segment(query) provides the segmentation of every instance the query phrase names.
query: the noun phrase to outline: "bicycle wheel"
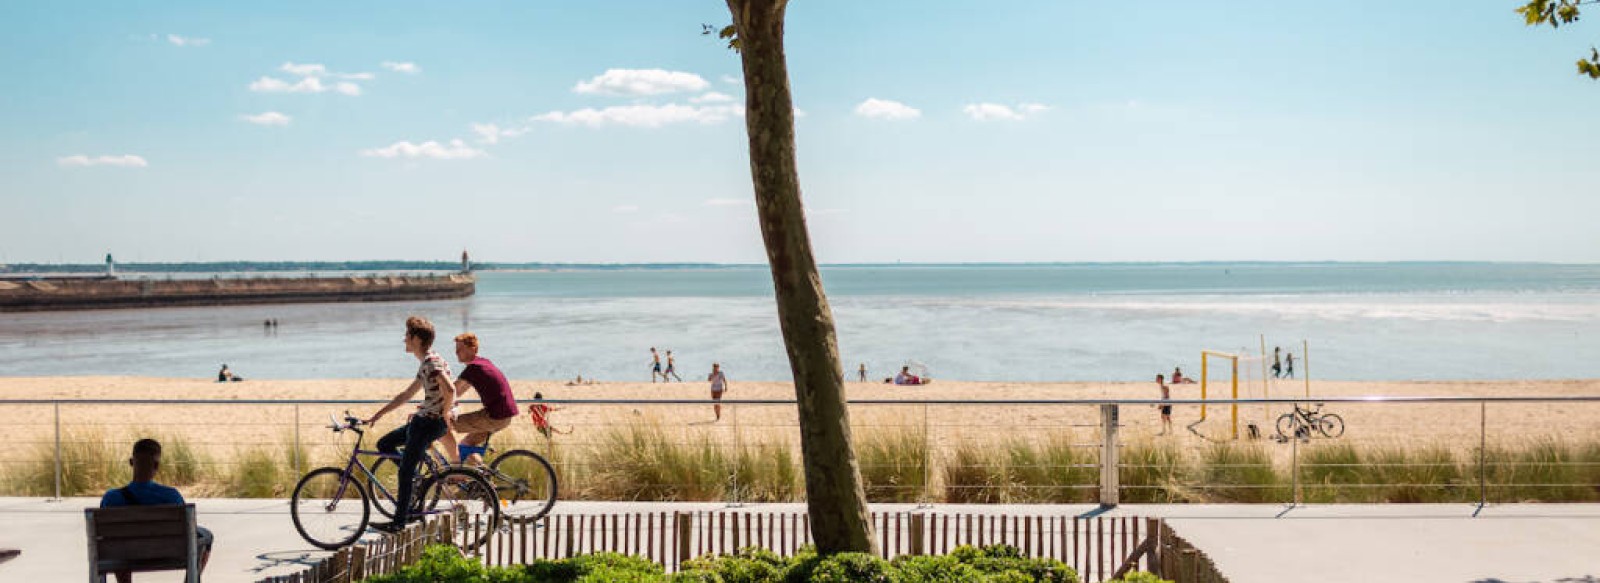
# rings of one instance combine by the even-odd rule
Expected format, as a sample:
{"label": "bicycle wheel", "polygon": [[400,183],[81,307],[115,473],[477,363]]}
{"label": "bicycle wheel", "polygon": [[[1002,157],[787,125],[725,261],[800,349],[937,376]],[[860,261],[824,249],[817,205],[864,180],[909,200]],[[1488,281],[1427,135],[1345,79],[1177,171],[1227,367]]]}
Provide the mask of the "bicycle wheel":
{"label": "bicycle wheel", "polygon": [[501,502],[502,514],[519,518],[539,519],[549,513],[556,501],[558,493],[558,485],[555,471],[549,462],[534,452],[526,450],[513,450],[497,456],[490,466],[486,476],[494,487]]}
{"label": "bicycle wheel", "polygon": [[1296,436],[1296,432],[1300,423],[1298,417],[1293,413],[1285,413],[1278,418],[1276,422],[1276,429],[1279,436],[1286,438],[1292,438]]}
{"label": "bicycle wheel", "polygon": [[456,523],[453,539],[462,549],[471,550],[483,545],[500,523],[499,501],[493,486],[484,478],[480,471],[461,467],[451,467],[432,477],[428,482],[426,496],[433,509],[423,514],[446,514],[455,513],[460,509],[461,520]]}
{"label": "bicycle wheel", "polygon": [[[381,487],[371,487],[373,505],[381,515],[389,519],[394,519],[395,500],[398,496],[398,460],[380,457],[371,465],[371,470]],[[414,504],[411,511],[415,512],[432,507],[424,506],[423,489],[421,485],[425,484],[428,477],[438,474],[442,465],[430,455],[424,457],[418,467],[417,476],[418,488],[414,488],[413,496]]]}
{"label": "bicycle wheel", "polygon": [[1345,427],[1344,423],[1341,417],[1335,414],[1324,414],[1318,419],[1317,428],[1325,437],[1334,438],[1340,437],[1344,431]]}
{"label": "bicycle wheel", "polygon": [[365,531],[370,515],[370,501],[367,493],[357,480],[347,478],[342,469],[325,467],[310,471],[296,484],[291,500],[291,518],[296,529],[307,542],[321,549],[334,550],[355,542]]}

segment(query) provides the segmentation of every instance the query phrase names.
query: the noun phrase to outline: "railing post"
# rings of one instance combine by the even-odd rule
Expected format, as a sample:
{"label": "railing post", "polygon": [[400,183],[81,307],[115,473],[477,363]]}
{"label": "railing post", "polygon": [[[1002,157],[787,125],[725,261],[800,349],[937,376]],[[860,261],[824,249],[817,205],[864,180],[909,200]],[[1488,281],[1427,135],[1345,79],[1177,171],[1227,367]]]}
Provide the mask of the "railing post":
{"label": "railing post", "polygon": [[300,455],[301,446],[300,425],[300,407],[297,402],[293,407],[293,439],[294,441],[292,447],[293,465],[296,476],[304,473],[301,462]]}
{"label": "railing post", "polygon": [[62,500],[62,478],[63,474],[61,449],[62,445],[61,438],[60,407],[60,401],[55,401],[54,407],[54,497],[51,501],[58,501]]}
{"label": "railing post", "polygon": [[933,444],[928,415],[928,404],[922,404],[922,413],[923,448],[924,480],[919,497],[922,501],[917,508],[930,508],[932,504],[932,494],[931,490],[932,480],[932,454]]}
{"label": "railing post", "polygon": [[1117,404],[1101,404],[1101,417],[1102,439],[1100,461],[1100,486],[1099,501],[1102,506],[1116,506],[1119,502],[1118,457],[1119,412]]}
{"label": "railing post", "polygon": [[733,462],[731,466],[731,479],[733,487],[732,500],[726,507],[735,508],[742,507],[739,479],[739,473],[741,462],[745,459],[745,454],[740,433],[737,412],[739,407],[735,404],[730,404],[729,409],[734,435],[735,452],[732,458]]}
{"label": "railing post", "polygon": [[1474,516],[1486,506],[1486,401],[1480,401],[1480,440],[1479,463],[1480,499],[1478,507],[1478,511],[1475,511]]}
{"label": "railing post", "polygon": [[1291,462],[1291,470],[1292,478],[1290,507],[1296,507],[1301,499],[1301,494],[1299,486],[1298,459],[1298,444],[1300,440],[1299,431],[1295,430],[1295,434],[1291,439],[1291,447],[1292,451]]}

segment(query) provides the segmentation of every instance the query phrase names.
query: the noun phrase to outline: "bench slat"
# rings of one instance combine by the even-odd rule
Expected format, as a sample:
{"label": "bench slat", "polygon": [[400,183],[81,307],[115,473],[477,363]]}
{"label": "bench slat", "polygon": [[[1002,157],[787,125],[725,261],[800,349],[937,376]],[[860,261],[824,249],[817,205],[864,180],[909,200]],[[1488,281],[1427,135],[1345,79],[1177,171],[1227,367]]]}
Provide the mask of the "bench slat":
{"label": "bench slat", "polygon": [[187,522],[158,522],[160,523],[143,524],[123,523],[106,525],[97,523],[95,533],[97,539],[103,542],[133,538],[146,538],[175,537],[180,536],[187,531]]}

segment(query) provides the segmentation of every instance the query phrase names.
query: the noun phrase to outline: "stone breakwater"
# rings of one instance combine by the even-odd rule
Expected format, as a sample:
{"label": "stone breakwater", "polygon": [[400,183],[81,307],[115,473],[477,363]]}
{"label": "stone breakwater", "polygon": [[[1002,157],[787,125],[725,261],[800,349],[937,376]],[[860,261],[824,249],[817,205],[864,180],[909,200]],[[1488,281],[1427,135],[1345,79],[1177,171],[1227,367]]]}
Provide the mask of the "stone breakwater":
{"label": "stone breakwater", "polygon": [[6,312],[260,304],[393,301],[407,301],[464,298],[474,294],[476,279],[471,273],[450,275],[233,279],[221,278],[193,280],[131,280],[104,278],[53,278],[22,280],[0,280],[0,312]]}

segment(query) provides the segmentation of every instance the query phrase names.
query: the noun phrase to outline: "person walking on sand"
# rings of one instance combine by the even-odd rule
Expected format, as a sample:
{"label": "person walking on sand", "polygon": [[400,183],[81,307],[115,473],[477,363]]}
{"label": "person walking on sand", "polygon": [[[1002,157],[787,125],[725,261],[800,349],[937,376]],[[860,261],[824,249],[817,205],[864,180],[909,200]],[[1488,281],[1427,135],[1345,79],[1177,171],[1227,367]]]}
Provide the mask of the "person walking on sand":
{"label": "person walking on sand", "polygon": [[711,397],[715,402],[714,407],[715,419],[720,421],[721,413],[721,406],[720,402],[727,387],[727,381],[724,373],[720,368],[720,363],[713,363],[711,371],[707,379],[710,384]]}
{"label": "person walking on sand", "polygon": [[682,378],[675,372],[675,358],[671,350],[666,350],[666,367],[665,371],[662,375],[663,382],[666,382],[668,374],[679,382],[682,382]]}
{"label": "person walking on sand", "polygon": [[861,363],[858,369],[858,378],[860,382],[867,382],[867,368],[865,364]]}
{"label": "person walking on sand", "polygon": [[364,422],[369,425],[374,424],[387,413],[406,404],[421,390],[425,396],[408,422],[379,439],[376,449],[387,454],[401,454],[398,470],[398,491],[393,522],[372,524],[373,529],[393,533],[404,529],[411,508],[416,468],[433,443],[450,431],[454,416],[455,394],[448,362],[431,348],[435,338],[434,326],[427,319],[413,315],[406,321],[405,350],[420,361],[415,380]]}
{"label": "person walking on sand", "polygon": [[[1172,407],[1168,404],[1159,405],[1160,418],[1162,423],[1163,429],[1158,435],[1166,435],[1171,432],[1171,415]],[[1165,401],[1170,400],[1170,388],[1165,382],[1163,375],[1159,374],[1156,377],[1160,392],[1160,400]]]}
{"label": "person walking on sand", "polygon": [[1274,352],[1273,363],[1271,368],[1273,377],[1276,378],[1281,378],[1282,366],[1280,356],[1281,347],[1275,347]]}
{"label": "person walking on sand", "polygon": [[662,364],[660,355],[655,347],[651,347],[650,350],[652,361],[651,375],[652,383],[658,382],[657,381],[658,376],[665,380],[665,375],[663,372]]}
{"label": "person walking on sand", "polygon": [[1285,361],[1286,364],[1285,373],[1286,378],[1294,379],[1294,360],[1292,352],[1287,354]]}
{"label": "person walking on sand", "polygon": [[534,397],[534,402],[527,406],[531,420],[539,433],[548,439],[552,439],[555,431],[550,424],[549,414],[560,409],[542,402],[544,398],[541,392],[535,392]]}

